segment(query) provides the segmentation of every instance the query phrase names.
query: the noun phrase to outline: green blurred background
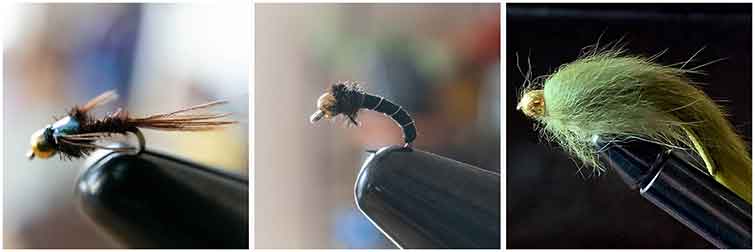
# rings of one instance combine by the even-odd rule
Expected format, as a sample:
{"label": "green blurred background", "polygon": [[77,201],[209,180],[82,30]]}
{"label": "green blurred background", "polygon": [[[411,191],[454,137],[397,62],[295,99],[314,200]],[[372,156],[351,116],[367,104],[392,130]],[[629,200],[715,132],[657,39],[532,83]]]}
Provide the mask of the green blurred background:
{"label": "green blurred background", "polygon": [[415,118],[418,131],[416,147],[500,173],[500,10],[498,4],[255,4],[255,11],[255,212],[255,248],[394,248],[356,209],[353,192],[355,178],[368,150],[402,142],[401,131],[387,116],[369,111],[360,111],[361,127],[346,127],[343,120],[312,125],[307,120],[316,108],[316,100],[331,83],[340,80],[361,81],[369,92],[384,96],[402,106]]}

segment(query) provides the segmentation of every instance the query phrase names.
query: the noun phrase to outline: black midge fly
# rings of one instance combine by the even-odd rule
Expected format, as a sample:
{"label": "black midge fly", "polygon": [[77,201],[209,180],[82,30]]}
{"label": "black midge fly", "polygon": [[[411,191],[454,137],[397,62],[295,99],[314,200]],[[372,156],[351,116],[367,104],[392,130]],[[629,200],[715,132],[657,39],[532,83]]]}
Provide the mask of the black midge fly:
{"label": "black midge fly", "polygon": [[335,117],[342,114],[348,117],[350,124],[359,125],[356,119],[359,109],[367,109],[383,113],[391,117],[402,129],[404,137],[405,146],[409,147],[416,137],[416,129],[415,122],[403,108],[388,100],[382,97],[367,93],[355,82],[338,82],[330,87],[324,94],[320,96],[317,102],[318,110],[310,118],[310,122],[314,123],[323,118],[327,119]]}
{"label": "black midge fly", "polygon": [[200,131],[217,129],[219,126],[236,123],[236,121],[224,120],[216,120],[229,116],[231,113],[214,113],[186,114],[189,112],[226,103],[225,101],[216,101],[198,105],[167,113],[135,118],[129,116],[127,112],[119,108],[116,112],[112,113],[100,119],[93,118],[89,112],[93,109],[117,98],[117,94],[113,90],[102,93],[82,106],[74,106],[65,117],[48,126],[35,132],[31,137],[31,149],[27,155],[29,159],[38,158],[46,159],[60,152],[61,159],[66,158],[70,159],[83,157],[96,149],[109,149],[117,151],[131,151],[136,149],[132,147],[110,147],[98,145],[93,142],[115,134],[122,134],[133,133],[139,140],[139,152],[145,149],[145,139],[139,129],[144,128],[171,131]]}

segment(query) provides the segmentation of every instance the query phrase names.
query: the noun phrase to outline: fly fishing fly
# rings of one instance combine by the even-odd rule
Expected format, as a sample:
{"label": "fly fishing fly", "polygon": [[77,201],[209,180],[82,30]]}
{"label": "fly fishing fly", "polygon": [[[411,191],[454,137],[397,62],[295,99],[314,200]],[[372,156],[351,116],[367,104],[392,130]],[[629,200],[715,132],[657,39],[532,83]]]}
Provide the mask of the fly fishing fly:
{"label": "fly fishing fly", "polygon": [[392,118],[395,123],[402,128],[405,147],[410,147],[416,136],[416,129],[415,122],[406,111],[406,110],[385,98],[368,93],[361,88],[357,82],[340,81],[333,85],[323,94],[319,98],[317,102],[317,111],[311,115],[310,122],[314,123],[324,118],[330,119],[342,114],[347,117],[350,123],[358,126],[357,115],[360,109],[367,109],[382,113]]}
{"label": "fly fishing fly", "polygon": [[84,157],[96,149],[108,149],[116,151],[135,151],[135,147],[110,147],[97,144],[94,142],[118,134],[125,135],[132,132],[138,139],[139,143],[138,153],[144,150],[146,142],[140,128],[168,131],[200,131],[215,130],[222,126],[237,123],[236,121],[224,119],[228,117],[231,113],[189,113],[199,110],[227,103],[226,101],[214,101],[182,109],[168,113],[158,114],[142,117],[132,117],[122,108],[99,119],[92,116],[90,112],[95,108],[117,99],[117,93],[111,90],[103,93],[89,101],[84,106],[74,106],[65,117],[35,132],[31,137],[31,149],[27,155],[30,160],[36,158],[47,159],[59,152],[61,159],[71,159]]}

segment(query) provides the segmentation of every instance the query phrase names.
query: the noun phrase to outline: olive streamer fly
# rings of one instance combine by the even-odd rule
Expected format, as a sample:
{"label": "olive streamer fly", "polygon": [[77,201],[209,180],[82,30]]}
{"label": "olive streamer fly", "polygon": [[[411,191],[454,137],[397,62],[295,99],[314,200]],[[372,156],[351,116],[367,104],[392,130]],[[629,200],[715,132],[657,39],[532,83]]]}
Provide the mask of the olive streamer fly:
{"label": "olive streamer fly", "polygon": [[95,141],[117,134],[125,135],[129,133],[135,134],[139,142],[138,153],[144,150],[146,141],[139,128],[144,128],[168,131],[202,131],[213,130],[225,125],[237,123],[236,121],[222,119],[230,115],[230,113],[188,113],[227,103],[226,101],[215,101],[193,106],[168,113],[159,114],[143,117],[132,117],[124,110],[120,108],[100,119],[94,118],[89,112],[95,108],[117,99],[117,93],[111,90],[103,93],[89,101],[84,106],[74,106],[65,117],[58,119],[52,124],[35,132],[31,137],[31,150],[26,154],[30,160],[36,158],[47,159],[59,152],[61,159],[71,159],[84,157],[96,149],[108,149],[116,151],[134,151],[135,147],[111,147],[95,144]]}
{"label": "olive streamer fly", "polygon": [[340,81],[334,84],[323,94],[319,98],[317,102],[317,111],[311,115],[310,122],[314,123],[324,118],[329,119],[342,114],[348,118],[348,122],[354,125],[358,125],[357,116],[360,109],[367,109],[382,113],[392,118],[397,125],[402,129],[405,147],[410,147],[416,136],[416,129],[415,122],[407,112],[400,106],[383,97],[367,93],[361,88],[357,82]]}

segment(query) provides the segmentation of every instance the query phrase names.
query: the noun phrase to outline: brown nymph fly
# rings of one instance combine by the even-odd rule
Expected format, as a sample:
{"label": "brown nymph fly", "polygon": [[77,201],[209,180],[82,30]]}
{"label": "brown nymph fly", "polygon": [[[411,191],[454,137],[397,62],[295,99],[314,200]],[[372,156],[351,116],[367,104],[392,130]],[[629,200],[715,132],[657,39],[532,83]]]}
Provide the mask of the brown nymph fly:
{"label": "brown nymph fly", "polygon": [[131,133],[137,136],[139,143],[138,153],[145,149],[145,140],[139,128],[172,131],[200,131],[216,129],[221,126],[236,123],[235,121],[221,119],[230,115],[230,113],[188,113],[198,110],[226,103],[226,101],[215,101],[190,107],[172,112],[142,117],[130,117],[126,111],[120,108],[100,119],[96,119],[90,114],[91,110],[116,99],[117,95],[113,90],[102,93],[82,106],[74,106],[65,117],[35,132],[31,137],[31,149],[27,155],[30,160],[36,157],[44,159],[49,158],[59,152],[61,159],[70,159],[84,157],[96,149],[108,149],[118,151],[135,151],[135,147],[109,147],[95,144],[96,141],[117,134],[125,135]]}

